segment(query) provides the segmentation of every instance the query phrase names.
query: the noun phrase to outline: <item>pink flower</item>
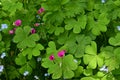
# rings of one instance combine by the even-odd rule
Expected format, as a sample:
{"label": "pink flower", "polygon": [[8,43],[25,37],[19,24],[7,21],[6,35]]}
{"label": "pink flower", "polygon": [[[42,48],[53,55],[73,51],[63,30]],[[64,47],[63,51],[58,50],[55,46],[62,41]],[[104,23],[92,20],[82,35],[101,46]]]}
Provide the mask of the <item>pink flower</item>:
{"label": "pink flower", "polygon": [[58,57],[63,57],[65,54],[65,50],[62,50],[58,52]]}
{"label": "pink flower", "polygon": [[45,11],[44,8],[40,8],[38,11],[38,14],[40,14]]}
{"label": "pink flower", "polygon": [[34,34],[36,31],[33,27],[31,30],[31,34]]}
{"label": "pink flower", "polygon": [[50,55],[49,58],[51,61],[55,59],[54,55]]}
{"label": "pink flower", "polygon": [[34,26],[38,27],[40,24],[41,23],[35,23]]}
{"label": "pink flower", "polygon": [[16,26],[20,26],[22,22],[19,18],[18,20],[16,20],[13,24]]}
{"label": "pink flower", "polygon": [[9,30],[9,34],[14,34],[14,30]]}

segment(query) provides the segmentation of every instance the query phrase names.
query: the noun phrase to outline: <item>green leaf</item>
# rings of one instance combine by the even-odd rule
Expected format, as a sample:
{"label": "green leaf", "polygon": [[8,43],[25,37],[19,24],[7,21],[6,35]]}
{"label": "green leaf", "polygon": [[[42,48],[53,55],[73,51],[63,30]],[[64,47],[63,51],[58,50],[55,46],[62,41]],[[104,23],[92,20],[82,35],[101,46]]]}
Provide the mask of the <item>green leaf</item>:
{"label": "green leaf", "polygon": [[103,55],[105,58],[105,65],[108,66],[108,70],[111,71],[119,68],[120,63],[119,60],[120,60],[119,55],[120,57],[119,52],[120,52],[120,48],[113,49],[115,48],[111,47],[108,46],[108,47],[103,48]]}
{"label": "green leaf", "polygon": [[120,4],[120,1],[119,0],[115,0],[117,1],[114,1],[114,3],[116,6],[120,6],[119,2]]}
{"label": "green leaf", "polygon": [[97,53],[97,46],[95,42],[91,42],[91,45],[88,45],[86,48],[85,52],[91,55],[96,55]]}
{"label": "green leaf", "polygon": [[25,26],[24,28],[19,27],[19,29],[18,27],[15,33],[16,34],[13,39],[14,42],[19,44],[16,45],[18,46],[16,47],[21,48],[23,49],[27,47],[35,47],[36,43],[35,42],[39,40],[39,38],[38,34],[32,34],[29,36],[28,36],[30,32],[31,28],[29,26]]}
{"label": "green leaf", "polygon": [[84,55],[85,51],[85,47],[89,44],[91,43],[91,38],[88,36],[82,35],[78,35],[77,37],[76,35],[76,40],[78,43],[76,47],[77,47],[76,51],[75,52],[75,57],[78,58],[82,57]]}
{"label": "green leaf", "polygon": [[16,64],[19,65],[24,65],[26,62],[26,57],[21,54],[19,54],[17,58],[15,60]]}
{"label": "green leaf", "polygon": [[34,58],[32,58],[29,62],[28,60],[28,64],[32,67],[31,68],[35,69],[36,67],[36,62]]}
{"label": "green leaf", "polygon": [[103,58],[99,55],[97,55],[97,46],[95,42],[91,42],[91,43],[92,44],[87,46],[85,52],[88,53],[83,56],[83,60],[85,64],[88,64],[88,68],[89,67],[93,69],[95,69],[97,66],[97,64],[100,68],[103,64]]}
{"label": "green leaf", "polygon": [[53,79],[59,79],[62,75],[62,70],[59,65],[55,64],[50,68],[49,68],[48,72],[51,73],[53,73],[52,76]]}
{"label": "green leaf", "polygon": [[2,8],[2,9],[7,11],[10,12],[10,16],[14,15],[16,11],[17,10],[21,10],[23,5],[23,4],[19,2],[16,0],[6,0],[8,1],[4,0],[1,0],[1,3],[3,7]]}
{"label": "green leaf", "polygon": [[84,69],[82,66],[78,66],[78,67],[75,71],[75,77],[78,77],[83,73]]}
{"label": "green leaf", "polygon": [[61,3],[63,5],[69,2],[71,0],[62,0]]}
{"label": "green leaf", "polygon": [[81,29],[85,29],[86,23],[87,18],[86,15],[82,15],[76,18],[78,19],[76,21],[74,18],[66,19],[65,21],[65,25],[66,23],[65,28],[66,30],[70,30],[73,29],[73,32],[76,33],[80,33],[81,31]]}
{"label": "green leaf", "polygon": [[107,17],[107,13],[103,13],[99,14],[99,16],[97,20],[94,20],[94,17],[92,13],[90,15],[89,13],[88,20],[89,29],[93,29],[91,30],[94,35],[100,35],[101,32],[106,32],[107,30],[107,26],[109,22],[109,19]]}
{"label": "green leaf", "polygon": [[120,46],[120,33],[116,33],[118,34],[114,37],[109,38],[109,43],[114,46]]}
{"label": "green leaf", "polygon": [[74,72],[71,70],[76,70],[77,69],[77,65],[74,61],[74,59],[72,55],[68,55],[64,57],[63,60],[63,66],[62,64],[63,71],[63,75],[65,79],[68,79],[74,77]]}
{"label": "green leaf", "polygon": [[49,57],[48,57],[44,59],[43,60],[42,66],[46,68],[48,68],[48,73],[52,74],[52,78],[54,79],[58,79],[62,76],[66,79],[68,79],[74,77],[74,72],[72,71],[77,69],[77,63],[74,62],[74,59],[72,55],[70,55],[64,56],[62,60],[56,55],[55,56],[55,60],[53,61],[49,60]]}
{"label": "green leaf", "polygon": [[[81,1],[83,0],[73,0],[71,1],[70,1],[66,4],[64,6],[64,13],[66,17],[70,18],[71,17],[75,17],[75,15],[79,14],[81,14],[79,13],[84,14],[84,9],[86,6],[86,0]],[[74,4],[76,5],[73,5]],[[71,5],[72,5],[72,6],[71,7]]]}
{"label": "green leaf", "polygon": [[28,55],[28,59],[32,59],[32,56],[39,56],[41,52],[39,51],[44,49],[44,48],[41,44],[37,44],[35,47],[31,48],[27,48],[23,50],[21,54],[25,55],[24,56]]}
{"label": "green leaf", "polygon": [[59,34],[64,32],[64,28],[60,27],[56,27],[55,31],[55,35],[58,35],[56,36],[61,35]]}
{"label": "green leaf", "polygon": [[97,76],[100,77],[106,76],[105,75],[105,73],[101,72],[97,72]]}
{"label": "green leaf", "polygon": [[48,44],[49,47],[47,49],[47,54],[50,54],[48,55],[56,53],[56,46],[54,42],[52,41],[51,40]]}
{"label": "green leaf", "polygon": [[[88,66],[93,69],[95,69],[97,66],[97,62],[96,57],[93,57],[91,61],[89,62]],[[90,57],[91,57],[91,56],[90,55]]]}
{"label": "green leaf", "polygon": [[49,58],[45,58],[41,60],[43,61],[42,66],[45,68],[49,68],[53,66],[54,64],[54,62],[49,60]]}
{"label": "green leaf", "polygon": [[31,71],[32,73],[32,67],[31,69],[30,65],[27,64],[23,66],[19,69],[19,71],[22,75],[25,71],[28,71],[30,75]]}
{"label": "green leaf", "polygon": [[93,73],[92,69],[88,69],[90,68],[84,70],[84,75],[89,76],[93,74]]}
{"label": "green leaf", "polygon": [[[89,77],[84,77],[79,80],[97,80],[95,78]],[[99,79],[98,78],[98,80],[99,80]]]}
{"label": "green leaf", "polygon": [[8,76],[10,80],[12,80],[16,78],[19,78],[20,76],[19,72],[17,70],[14,66],[9,66],[8,68],[7,66],[8,72]]}

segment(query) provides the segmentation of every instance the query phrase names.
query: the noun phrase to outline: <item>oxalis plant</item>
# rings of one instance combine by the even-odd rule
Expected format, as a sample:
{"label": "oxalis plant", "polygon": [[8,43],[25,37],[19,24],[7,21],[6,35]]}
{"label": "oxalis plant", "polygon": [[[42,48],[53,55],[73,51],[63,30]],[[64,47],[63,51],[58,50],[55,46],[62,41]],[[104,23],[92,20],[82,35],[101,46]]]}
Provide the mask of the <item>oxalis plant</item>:
{"label": "oxalis plant", "polygon": [[120,0],[0,0],[0,79],[3,80],[120,80]]}

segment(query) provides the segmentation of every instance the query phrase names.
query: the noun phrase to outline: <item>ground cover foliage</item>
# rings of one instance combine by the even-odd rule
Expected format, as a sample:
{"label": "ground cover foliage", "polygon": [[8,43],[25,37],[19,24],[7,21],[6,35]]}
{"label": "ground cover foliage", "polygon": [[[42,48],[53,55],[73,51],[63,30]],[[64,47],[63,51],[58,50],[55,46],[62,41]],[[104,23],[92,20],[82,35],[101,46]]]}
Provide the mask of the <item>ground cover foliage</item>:
{"label": "ground cover foliage", "polygon": [[0,79],[3,80],[120,80],[120,0],[0,0],[0,58]]}

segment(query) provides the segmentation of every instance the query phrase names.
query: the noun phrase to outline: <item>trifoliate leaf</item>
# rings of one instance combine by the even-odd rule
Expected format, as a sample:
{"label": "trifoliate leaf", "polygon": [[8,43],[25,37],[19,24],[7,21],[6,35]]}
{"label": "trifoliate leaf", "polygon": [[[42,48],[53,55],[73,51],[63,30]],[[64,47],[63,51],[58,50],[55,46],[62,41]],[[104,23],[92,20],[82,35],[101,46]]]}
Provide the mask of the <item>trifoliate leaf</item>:
{"label": "trifoliate leaf", "polygon": [[65,25],[66,23],[65,28],[66,30],[70,30],[73,29],[73,32],[76,33],[80,33],[81,31],[81,29],[85,29],[86,23],[86,15],[82,15],[78,17],[77,20],[76,20],[72,18],[68,19],[65,20]]}
{"label": "trifoliate leaf", "polygon": [[83,56],[83,60],[85,64],[88,64],[88,68],[89,67],[93,69],[95,69],[97,66],[97,64],[100,68],[103,64],[103,58],[99,55],[97,55],[97,46],[95,42],[91,42],[91,45],[88,45],[85,50],[86,53],[88,53]]}
{"label": "trifoliate leaf", "polygon": [[116,33],[118,34],[114,37],[109,38],[109,43],[114,46],[120,46],[120,33]]}
{"label": "trifoliate leaf", "polygon": [[16,47],[21,48],[23,49],[27,47],[33,47],[37,44],[34,42],[39,40],[39,38],[38,34],[32,34],[29,36],[28,36],[30,32],[31,28],[29,26],[25,26],[24,28],[19,27],[18,29],[17,27],[15,34],[16,34],[13,39],[14,42],[19,44],[16,45],[18,46]]}
{"label": "trifoliate leaf", "polygon": [[[78,58],[82,57],[84,55],[85,51],[85,47],[89,44],[90,44],[92,39],[88,36],[82,35],[78,35],[77,37],[76,35],[76,40],[78,44],[77,43],[77,48],[75,52],[75,57]],[[68,46],[69,46],[69,45],[68,44]]]}
{"label": "trifoliate leaf", "polygon": [[66,79],[68,79],[74,77],[74,72],[72,71],[77,69],[77,63],[74,62],[74,59],[72,55],[66,55],[68,56],[64,56],[62,60],[57,56],[55,56],[55,60],[53,61],[49,60],[49,57],[48,57],[44,59],[43,60],[42,66],[46,68],[48,68],[48,73],[52,74],[52,78],[54,79],[58,79],[62,76]]}
{"label": "trifoliate leaf", "polygon": [[95,35],[100,35],[101,32],[106,32],[107,30],[107,24],[109,23],[109,19],[107,17],[107,13],[101,13],[98,18],[96,22],[94,19],[93,13],[92,15],[91,13],[88,17],[88,24],[90,28],[91,30],[92,28],[92,33]]}

